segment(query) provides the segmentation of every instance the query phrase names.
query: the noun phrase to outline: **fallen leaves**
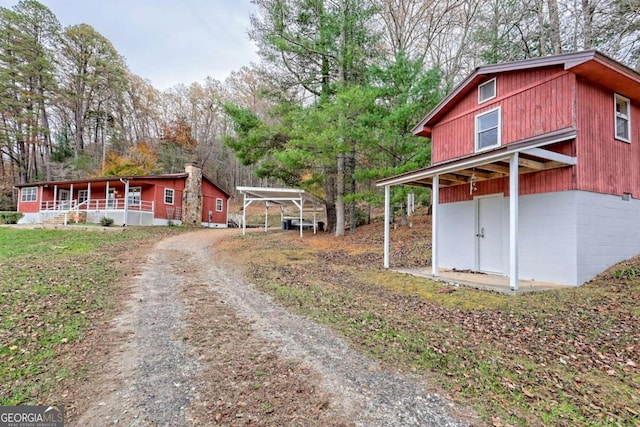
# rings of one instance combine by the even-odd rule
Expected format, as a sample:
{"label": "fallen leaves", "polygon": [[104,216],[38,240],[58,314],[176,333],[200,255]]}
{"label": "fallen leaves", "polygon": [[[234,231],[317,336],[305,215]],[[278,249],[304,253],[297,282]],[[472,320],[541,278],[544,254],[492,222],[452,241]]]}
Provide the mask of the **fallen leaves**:
{"label": "fallen leaves", "polygon": [[[502,415],[492,420],[497,425],[542,425],[546,425],[638,424],[638,415],[625,409],[640,407],[640,373],[636,358],[640,351],[640,280],[621,280],[609,272],[579,288],[513,297],[500,297],[480,291],[436,285],[425,279],[420,284],[387,286],[380,265],[382,224],[358,228],[357,233],[338,239],[325,233],[301,240],[284,233],[257,236],[249,242],[236,242],[229,249],[235,257],[244,250],[251,253],[250,273],[254,281],[265,284],[263,288],[287,306],[331,325],[372,356],[406,370],[416,369],[432,379],[434,375],[453,393],[483,407],[489,413]],[[430,257],[430,219],[414,217],[412,229],[402,227],[392,230],[392,258],[397,267],[426,266]],[[306,255],[293,260],[277,255],[277,245]],[[640,266],[640,257],[627,263]],[[386,280],[396,280],[390,272]],[[362,279],[376,276],[376,281]]]}

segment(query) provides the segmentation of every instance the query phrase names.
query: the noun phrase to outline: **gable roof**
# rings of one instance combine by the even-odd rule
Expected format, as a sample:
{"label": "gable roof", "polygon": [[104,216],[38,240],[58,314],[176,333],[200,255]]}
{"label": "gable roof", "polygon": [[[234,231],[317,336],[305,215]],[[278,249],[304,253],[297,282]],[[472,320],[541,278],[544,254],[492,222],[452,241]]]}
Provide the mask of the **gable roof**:
{"label": "gable roof", "polygon": [[412,130],[413,135],[430,137],[432,126],[465,96],[479,84],[490,79],[497,74],[508,72],[549,67],[561,67],[565,70],[593,81],[633,100],[640,101],[640,73],[614,60],[595,50],[577,52],[491,65],[479,66],[416,125]]}

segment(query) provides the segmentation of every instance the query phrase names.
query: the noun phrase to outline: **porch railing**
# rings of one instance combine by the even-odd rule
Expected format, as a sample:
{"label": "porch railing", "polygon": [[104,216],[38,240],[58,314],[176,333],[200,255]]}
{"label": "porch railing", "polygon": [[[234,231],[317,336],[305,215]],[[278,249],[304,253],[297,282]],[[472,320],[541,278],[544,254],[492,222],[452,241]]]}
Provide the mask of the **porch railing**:
{"label": "porch railing", "polygon": [[[40,211],[97,211],[120,210],[125,210],[125,198],[117,199],[94,199],[78,202],[78,200],[60,201],[46,201],[41,203]],[[130,200],[127,209],[132,211],[154,212],[154,201],[141,201],[133,203]]]}

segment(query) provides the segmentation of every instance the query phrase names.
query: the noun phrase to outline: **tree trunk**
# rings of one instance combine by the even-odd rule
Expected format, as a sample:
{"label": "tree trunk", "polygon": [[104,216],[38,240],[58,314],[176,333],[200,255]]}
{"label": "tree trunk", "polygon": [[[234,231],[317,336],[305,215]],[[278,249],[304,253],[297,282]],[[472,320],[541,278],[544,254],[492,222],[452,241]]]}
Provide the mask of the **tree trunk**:
{"label": "tree trunk", "polygon": [[323,184],[325,195],[325,199],[327,219],[327,231],[332,232],[336,232],[336,224],[337,220],[335,199],[336,189],[335,181],[333,178],[335,175],[335,168],[326,167],[324,171],[325,179]]}
{"label": "tree trunk", "polygon": [[551,44],[552,52],[554,54],[562,54],[562,48],[560,36],[560,22],[558,6],[558,0],[548,0],[549,18],[550,29],[549,30],[549,36]]}
{"label": "tree trunk", "polygon": [[84,151],[83,132],[84,134],[84,121],[82,104],[76,101],[74,110],[75,132],[75,153],[76,157]]}
{"label": "tree trunk", "polygon": [[343,152],[338,155],[337,166],[337,179],[336,186],[337,192],[335,205],[336,209],[336,223],[335,236],[344,236],[345,232],[345,206],[344,202],[345,188],[345,156]]}
{"label": "tree trunk", "polygon": [[590,0],[582,0],[583,27],[584,49],[591,49],[593,42],[593,9]]}

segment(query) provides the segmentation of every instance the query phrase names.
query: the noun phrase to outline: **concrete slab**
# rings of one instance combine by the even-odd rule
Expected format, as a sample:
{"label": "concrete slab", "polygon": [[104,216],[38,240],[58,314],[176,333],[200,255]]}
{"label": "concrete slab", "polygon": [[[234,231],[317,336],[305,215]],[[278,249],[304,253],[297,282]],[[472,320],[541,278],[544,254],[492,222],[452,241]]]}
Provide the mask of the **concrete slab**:
{"label": "concrete slab", "polygon": [[520,280],[518,289],[514,291],[509,287],[509,276],[498,275],[472,271],[440,270],[439,276],[433,277],[431,267],[422,267],[420,268],[406,268],[392,269],[392,271],[430,279],[448,284],[468,287],[478,289],[492,291],[511,295],[532,292],[569,288],[573,286],[569,286],[553,283],[530,280]]}

